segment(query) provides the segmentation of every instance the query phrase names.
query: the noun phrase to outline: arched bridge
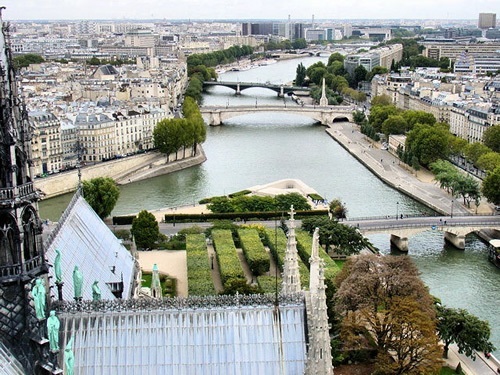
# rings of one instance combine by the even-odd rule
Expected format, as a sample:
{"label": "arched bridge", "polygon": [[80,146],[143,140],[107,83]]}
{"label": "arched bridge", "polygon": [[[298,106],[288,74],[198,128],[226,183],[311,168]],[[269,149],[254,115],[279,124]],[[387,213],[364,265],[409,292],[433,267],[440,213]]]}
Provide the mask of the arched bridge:
{"label": "arched bridge", "polygon": [[310,118],[324,125],[328,125],[340,120],[348,121],[352,121],[352,114],[355,109],[351,106],[330,106],[326,107],[314,106],[308,106],[290,105],[286,106],[280,105],[257,105],[253,106],[231,106],[223,107],[201,106],[200,111],[209,125],[214,126],[220,125],[231,118],[243,115],[265,112],[278,112],[292,114]]}
{"label": "arched bridge", "polygon": [[212,86],[223,86],[228,87],[236,91],[236,95],[240,95],[243,90],[256,87],[259,88],[266,88],[277,92],[279,97],[283,97],[285,94],[297,92],[309,92],[310,88],[282,85],[267,83],[252,83],[238,82],[216,81],[205,81],[203,84],[204,88]]}
{"label": "arched bridge", "polygon": [[488,229],[494,231],[500,238],[500,216],[474,216],[449,217],[395,217],[372,218],[358,219],[351,219],[343,223],[356,227],[364,235],[371,233],[387,233],[391,235],[391,243],[402,251],[408,251],[408,238],[413,235],[430,230],[434,230],[443,232],[444,238],[447,242],[459,249],[465,249],[465,236],[470,233],[479,231],[483,229]]}

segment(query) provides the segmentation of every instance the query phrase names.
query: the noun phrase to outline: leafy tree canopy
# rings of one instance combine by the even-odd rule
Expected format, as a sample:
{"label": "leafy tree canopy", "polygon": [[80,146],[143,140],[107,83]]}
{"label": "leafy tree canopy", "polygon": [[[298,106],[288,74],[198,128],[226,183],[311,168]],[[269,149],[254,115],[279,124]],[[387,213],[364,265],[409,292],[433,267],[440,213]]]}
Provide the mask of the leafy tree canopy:
{"label": "leafy tree canopy", "polygon": [[142,210],[138,215],[133,221],[132,224],[131,232],[134,237],[136,244],[138,248],[147,249],[151,249],[156,247],[156,243],[158,240],[160,232],[159,231],[159,226],[154,215],[146,210]]}
{"label": "leafy tree canopy", "polygon": [[115,206],[120,194],[119,188],[114,180],[108,177],[99,177],[89,180],[83,181],[82,185],[84,198],[98,215],[102,219],[103,219],[110,215]]}
{"label": "leafy tree canopy", "polygon": [[42,56],[35,54],[25,54],[27,55],[23,55],[15,56],[13,59],[13,63],[16,69],[27,67],[31,64],[37,64],[41,63],[45,61]]}
{"label": "leafy tree canopy", "polygon": [[491,126],[485,130],[483,137],[483,140],[484,144],[492,150],[500,153],[500,126],[498,125],[494,125],[496,126]]}
{"label": "leafy tree canopy", "polygon": [[483,181],[482,188],[482,192],[488,201],[496,205],[500,205],[500,167],[496,167],[493,171],[488,172],[486,177]]}

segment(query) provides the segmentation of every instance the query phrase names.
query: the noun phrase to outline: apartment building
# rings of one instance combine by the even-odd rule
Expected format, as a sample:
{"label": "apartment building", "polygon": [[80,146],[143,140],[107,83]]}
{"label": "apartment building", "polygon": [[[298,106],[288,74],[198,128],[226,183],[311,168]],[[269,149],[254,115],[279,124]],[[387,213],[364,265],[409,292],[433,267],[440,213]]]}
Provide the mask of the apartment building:
{"label": "apartment building", "polygon": [[474,56],[496,56],[500,48],[500,42],[476,43],[460,43],[456,42],[452,43],[426,42],[423,42],[424,49],[421,55],[438,60],[442,57],[447,57],[453,62],[464,52]]}
{"label": "apartment building", "polygon": [[381,66],[390,69],[393,61],[395,63],[401,61],[403,52],[403,44],[395,44],[381,47],[364,53],[352,54],[346,56],[344,62],[344,68],[352,75],[357,67],[361,65],[369,72],[376,66]]}
{"label": "apartment building", "polygon": [[34,129],[31,142],[32,146],[33,166],[35,171],[35,175],[57,172],[61,169],[63,157],[61,146],[61,125],[59,119],[53,114],[49,112],[37,111],[33,111],[28,114],[29,123]]}
{"label": "apartment building", "polygon": [[492,103],[477,102],[473,103],[469,102],[458,102],[453,105],[450,114],[450,132],[455,135],[466,140],[470,143],[474,143],[477,142],[482,143],[485,130],[492,126],[496,126],[500,125],[500,107]]}

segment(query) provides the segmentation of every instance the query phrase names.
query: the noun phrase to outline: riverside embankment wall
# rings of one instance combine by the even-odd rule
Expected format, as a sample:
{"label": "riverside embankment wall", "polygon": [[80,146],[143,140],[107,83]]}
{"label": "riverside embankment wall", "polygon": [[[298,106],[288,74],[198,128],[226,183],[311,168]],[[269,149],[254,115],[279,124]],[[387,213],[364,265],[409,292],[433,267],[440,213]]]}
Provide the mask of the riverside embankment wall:
{"label": "riverside embankment wall", "polygon": [[[200,145],[196,155],[183,158],[183,152],[179,151],[176,160],[176,154],[170,155],[168,164],[165,155],[158,152],[151,152],[105,162],[81,168],[82,180],[87,180],[98,177],[111,177],[119,184],[124,184],[158,176],[194,166],[202,163],[207,159]],[[35,188],[39,189],[45,194],[45,198],[49,198],[75,191],[78,184],[78,170],[74,170],[64,172],[44,178],[35,179]]]}

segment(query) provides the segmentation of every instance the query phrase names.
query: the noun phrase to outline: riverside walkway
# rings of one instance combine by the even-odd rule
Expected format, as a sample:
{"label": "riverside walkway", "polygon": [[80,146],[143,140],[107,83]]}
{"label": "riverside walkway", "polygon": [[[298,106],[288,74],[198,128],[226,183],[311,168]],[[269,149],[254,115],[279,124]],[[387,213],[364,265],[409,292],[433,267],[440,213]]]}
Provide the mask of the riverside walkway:
{"label": "riverside walkway", "polygon": [[[418,171],[415,175],[395,156],[385,150],[380,149],[378,143],[370,140],[360,132],[356,124],[350,122],[332,123],[325,131],[359,161],[387,184],[438,212],[442,215],[463,216],[476,213],[477,207],[468,208],[464,206],[459,198],[455,198],[444,190],[435,182],[431,173],[425,170]],[[488,214],[493,214],[493,208],[483,199],[477,209],[477,213]]]}

